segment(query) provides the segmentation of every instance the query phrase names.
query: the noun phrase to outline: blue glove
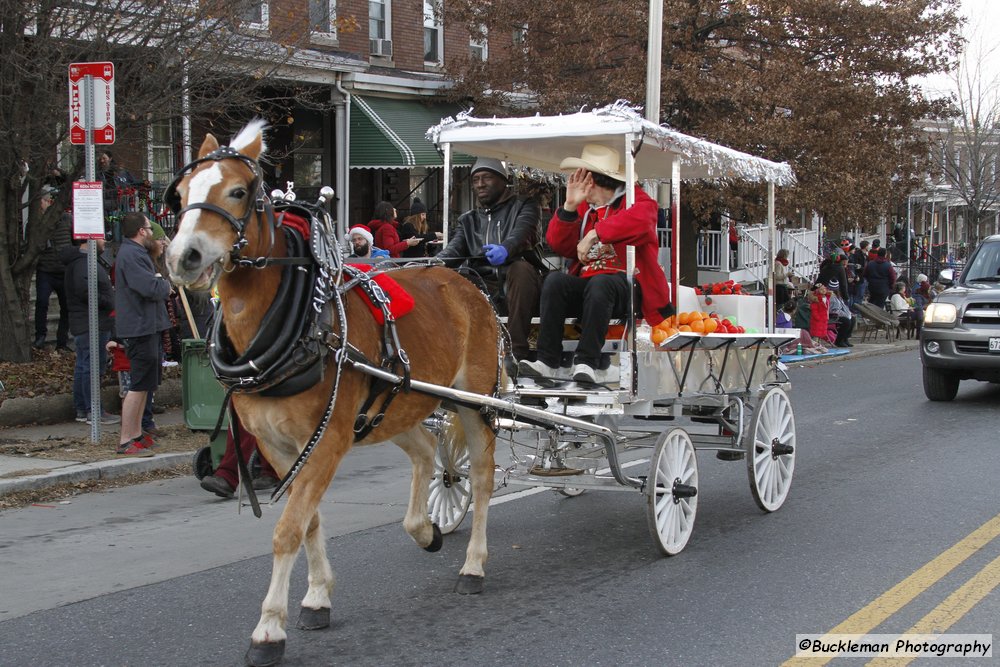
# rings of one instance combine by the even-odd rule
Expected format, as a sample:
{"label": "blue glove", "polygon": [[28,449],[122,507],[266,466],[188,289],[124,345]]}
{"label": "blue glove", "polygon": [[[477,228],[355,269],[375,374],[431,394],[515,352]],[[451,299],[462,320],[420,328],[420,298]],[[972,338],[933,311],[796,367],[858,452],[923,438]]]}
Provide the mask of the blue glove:
{"label": "blue glove", "polygon": [[487,260],[491,265],[496,266],[504,264],[508,257],[508,251],[504,246],[494,244],[484,245],[483,249]]}

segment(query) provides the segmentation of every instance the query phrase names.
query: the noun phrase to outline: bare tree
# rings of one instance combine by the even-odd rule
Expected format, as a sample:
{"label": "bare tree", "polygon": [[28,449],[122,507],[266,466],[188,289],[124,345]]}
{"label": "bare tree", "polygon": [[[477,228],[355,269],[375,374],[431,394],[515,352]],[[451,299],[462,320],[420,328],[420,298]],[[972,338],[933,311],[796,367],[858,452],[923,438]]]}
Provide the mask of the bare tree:
{"label": "bare tree", "polygon": [[[61,206],[52,206],[44,217],[38,205],[42,183],[51,175],[58,148],[66,141],[68,120],[68,65],[73,62],[112,61],[116,67],[116,121],[118,138],[140,142],[149,124],[180,116],[182,96],[188,96],[190,116],[214,120],[213,129],[224,136],[276,95],[306,95],[305,89],[275,89],[274,72],[295,62],[298,36],[309,32],[290,19],[277,26],[262,26],[261,3],[239,0],[155,2],[142,0],[106,0],[99,2],[64,0],[0,0],[0,252],[0,360],[25,361],[30,358],[28,303],[31,279],[36,261],[69,198],[68,187],[60,193]],[[27,224],[21,217],[27,209]]]}
{"label": "bare tree", "polygon": [[952,98],[957,113],[943,132],[931,136],[931,154],[933,169],[951,194],[961,201],[965,211],[963,237],[973,244],[992,231],[1000,205],[1000,112],[1000,76],[986,71],[986,64],[1000,51],[1000,47],[983,39],[974,33],[959,64],[950,77],[953,87]]}

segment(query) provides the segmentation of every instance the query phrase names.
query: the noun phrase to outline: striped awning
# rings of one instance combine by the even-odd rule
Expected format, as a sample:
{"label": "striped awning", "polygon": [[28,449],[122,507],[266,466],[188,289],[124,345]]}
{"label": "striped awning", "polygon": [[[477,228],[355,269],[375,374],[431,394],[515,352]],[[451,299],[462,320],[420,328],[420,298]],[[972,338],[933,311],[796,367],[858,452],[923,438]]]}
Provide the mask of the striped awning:
{"label": "striped awning", "polygon": [[[443,167],[443,157],[434,144],[425,138],[428,129],[455,115],[460,110],[457,106],[438,103],[429,104],[416,100],[405,100],[353,95],[350,119],[350,147],[349,166],[353,169],[363,168],[402,169],[417,167]],[[471,165],[474,159],[467,155],[455,153],[453,157],[453,165]]]}

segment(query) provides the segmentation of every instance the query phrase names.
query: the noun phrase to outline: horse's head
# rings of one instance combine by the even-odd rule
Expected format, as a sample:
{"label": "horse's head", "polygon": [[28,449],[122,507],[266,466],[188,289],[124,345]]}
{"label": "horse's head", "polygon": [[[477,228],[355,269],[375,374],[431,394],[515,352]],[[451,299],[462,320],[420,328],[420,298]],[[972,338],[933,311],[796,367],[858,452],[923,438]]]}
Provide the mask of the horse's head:
{"label": "horse's head", "polygon": [[265,149],[262,133],[265,122],[257,120],[250,123],[235,137],[230,145],[221,147],[213,135],[208,134],[200,148],[197,159],[184,168],[165,193],[164,199],[177,215],[177,234],[167,250],[167,263],[173,282],[196,290],[210,289],[231,252],[245,241],[244,231],[257,211],[256,201],[262,196],[260,171],[257,161]]}

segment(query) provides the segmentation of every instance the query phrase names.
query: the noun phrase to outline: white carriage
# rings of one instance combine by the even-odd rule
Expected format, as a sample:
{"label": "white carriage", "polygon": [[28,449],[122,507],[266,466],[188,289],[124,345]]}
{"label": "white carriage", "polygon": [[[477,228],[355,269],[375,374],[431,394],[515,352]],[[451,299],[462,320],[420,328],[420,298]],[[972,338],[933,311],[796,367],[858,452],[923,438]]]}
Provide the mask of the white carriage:
{"label": "white carriage", "polygon": [[[745,461],[753,498],[763,511],[776,511],[787,498],[794,470],[796,442],[794,419],[787,391],[789,382],[778,361],[777,347],[795,338],[784,333],[678,334],[656,346],[636,335],[635,321],[629,321],[622,339],[606,341],[605,352],[611,355],[610,378],[601,386],[581,386],[570,381],[544,386],[528,379],[508,384],[500,400],[453,392],[455,399],[495,409],[500,415],[497,445],[509,444],[511,463],[498,469],[497,483],[549,487],[569,497],[587,490],[634,489],[646,496],[649,528],[659,549],[670,556],[681,551],[689,540],[697,511],[699,482],[696,450],[715,450],[720,458]],[[770,222],[773,230],[773,187],[794,183],[791,168],[684,135],[646,121],[631,109],[619,104],[604,109],[562,116],[503,119],[479,119],[467,116],[447,120],[429,130],[427,135],[444,150],[446,191],[452,151],[501,159],[519,165],[556,173],[561,158],[578,154],[584,143],[603,143],[624,154],[629,197],[637,173],[647,182],[715,178],[761,181],[768,183]],[[444,533],[457,529],[468,509],[471,496],[464,461],[452,461],[442,441],[431,486],[430,513]],[[448,415],[441,412],[430,421],[439,428]],[[679,210],[678,187],[673,187],[673,211]]]}

